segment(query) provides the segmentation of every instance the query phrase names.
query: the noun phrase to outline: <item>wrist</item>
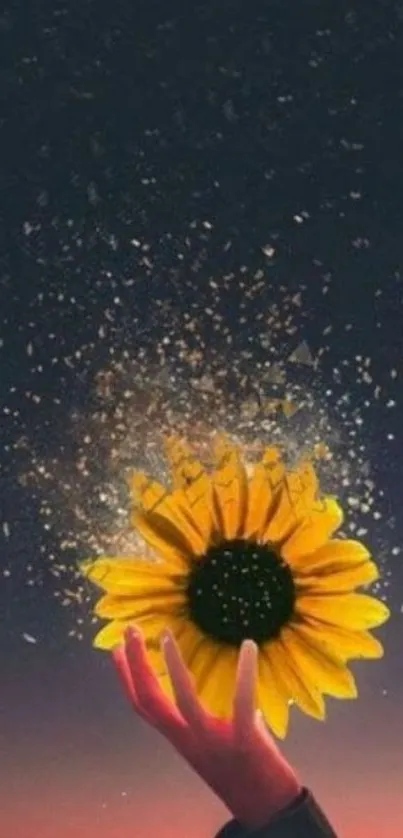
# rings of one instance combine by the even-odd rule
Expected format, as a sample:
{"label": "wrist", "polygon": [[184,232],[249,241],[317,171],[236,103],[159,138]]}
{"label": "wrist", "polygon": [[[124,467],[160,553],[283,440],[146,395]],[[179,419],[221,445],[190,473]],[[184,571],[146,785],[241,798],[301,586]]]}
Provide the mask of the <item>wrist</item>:
{"label": "wrist", "polygon": [[275,791],[272,787],[254,783],[249,789],[241,778],[240,782],[243,789],[239,789],[233,800],[227,802],[227,805],[235,819],[244,827],[251,830],[259,829],[267,825],[285,810],[294,804],[302,793],[303,788],[295,776],[291,776],[283,783],[276,786]]}

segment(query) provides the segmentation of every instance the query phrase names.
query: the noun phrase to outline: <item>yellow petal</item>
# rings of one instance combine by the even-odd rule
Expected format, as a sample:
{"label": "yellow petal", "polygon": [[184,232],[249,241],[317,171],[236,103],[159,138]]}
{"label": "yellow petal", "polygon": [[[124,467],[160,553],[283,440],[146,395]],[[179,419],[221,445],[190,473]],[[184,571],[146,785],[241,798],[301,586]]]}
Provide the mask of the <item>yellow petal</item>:
{"label": "yellow petal", "polygon": [[298,562],[298,558],[302,555],[307,555],[321,548],[331,537],[336,530],[341,526],[343,519],[343,513],[337,502],[331,498],[324,498],[318,502],[309,514],[290,536],[282,547],[282,555],[292,566],[294,559]]}
{"label": "yellow petal", "polygon": [[216,447],[215,455],[217,462],[212,477],[213,490],[217,501],[217,509],[222,536],[226,539],[233,540],[243,532],[247,507],[247,496],[248,484],[246,471],[238,450],[228,440],[220,440]]}
{"label": "yellow petal", "polygon": [[307,679],[316,685],[321,692],[340,698],[354,698],[358,695],[354,678],[345,665],[344,661],[329,652],[320,642],[320,638],[314,639],[308,638],[299,625],[289,626],[289,641],[299,665],[300,671],[306,674]]}
{"label": "yellow petal", "polygon": [[145,513],[137,511],[132,514],[131,521],[133,527],[137,529],[147,543],[162,557],[170,564],[177,569],[182,570],[187,567],[193,552],[191,545],[184,537],[181,531],[174,525],[166,519],[156,513]]}
{"label": "yellow petal", "polygon": [[175,489],[183,491],[189,510],[193,516],[194,522],[207,544],[211,535],[213,520],[213,510],[212,485],[210,477],[203,465],[194,455],[191,449],[187,444],[176,437],[169,437],[166,441],[166,453],[171,467],[174,485]]}
{"label": "yellow petal", "polygon": [[353,591],[356,587],[369,584],[375,581],[379,578],[379,573],[375,564],[370,561],[364,561],[362,564],[336,572],[323,573],[319,575],[301,575],[295,581],[298,589],[312,595],[329,593],[334,594],[341,594]]}
{"label": "yellow petal", "polygon": [[302,617],[312,617],[331,624],[355,630],[363,630],[378,626],[385,622],[391,614],[384,603],[364,594],[349,593],[337,595],[328,594],[323,596],[299,595],[296,602],[295,609],[296,613]]}
{"label": "yellow petal", "polygon": [[162,634],[169,628],[176,637],[180,632],[184,624],[184,619],[181,613],[172,612],[168,613],[158,612],[157,611],[139,615],[136,619],[134,623],[141,631],[143,635],[148,649],[160,651],[160,643]]}
{"label": "yellow petal", "polygon": [[[210,507],[211,517],[210,530],[208,534],[203,532],[201,527],[199,527],[193,510],[189,504],[189,491],[178,489],[172,493],[173,500],[177,506],[180,514],[180,519],[178,516],[178,521],[182,531],[191,543],[192,549],[194,555],[203,555],[207,548],[212,525],[212,501]],[[203,513],[203,506],[206,502],[206,496],[199,498],[199,510]],[[212,496],[212,488],[211,490],[211,498]]]}
{"label": "yellow petal", "polygon": [[306,673],[301,665],[292,643],[292,638],[287,630],[283,629],[281,636],[264,647],[271,659],[276,677],[287,697],[295,702],[303,712],[317,719],[325,719],[325,708],[323,699],[313,680],[306,677]]}
{"label": "yellow petal", "polygon": [[254,471],[249,483],[248,494],[248,505],[245,523],[243,530],[243,537],[247,539],[255,536],[259,539],[262,529],[266,523],[270,514],[275,495],[267,477],[265,466],[261,463],[255,466]]}
{"label": "yellow petal", "polygon": [[262,531],[261,540],[264,543],[270,542],[276,544],[284,540],[296,526],[296,520],[294,515],[294,511],[290,502],[290,498],[286,489],[282,487],[277,503],[271,512],[271,516],[268,522]]}
{"label": "yellow petal", "polygon": [[370,558],[370,554],[366,547],[360,542],[353,540],[332,539],[326,543],[320,548],[308,554],[300,553],[295,552],[292,559],[292,566],[295,573],[307,575],[314,574],[314,575],[325,574],[354,568]]}
{"label": "yellow petal", "polygon": [[213,657],[211,661],[211,668],[201,687],[199,692],[199,685],[196,678],[196,682],[201,699],[201,701],[206,710],[218,718],[228,719],[232,717],[238,658],[238,650],[230,647],[222,646],[218,655]]}
{"label": "yellow petal", "polygon": [[158,677],[159,682],[162,689],[165,694],[170,700],[175,705],[175,697],[174,692],[170,678],[169,674],[165,673]]}
{"label": "yellow petal", "polygon": [[192,520],[186,509],[187,505],[186,497],[181,489],[171,492],[156,481],[149,478],[142,472],[135,472],[129,479],[129,485],[132,496],[142,512],[146,514],[147,518],[161,519],[172,529],[176,530],[189,546],[192,553],[198,554],[204,553],[206,546],[206,542]]}
{"label": "yellow petal", "polygon": [[166,563],[162,562],[141,560],[136,557],[101,557],[94,560],[87,560],[81,564],[81,571],[90,581],[109,593],[128,594],[152,590],[172,590],[177,586],[185,583],[186,575],[177,571]]}
{"label": "yellow petal", "polygon": [[288,728],[289,716],[289,708],[287,695],[282,692],[281,687],[277,680],[274,668],[269,654],[265,654],[263,648],[259,654],[259,674],[257,692],[257,704],[270,728],[278,738],[284,739]]}
{"label": "yellow petal", "polygon": [[97,634],[93,642],[94,647],[103,650],[111,650],[123,644],[124,640],[124,634],[127,628],[133,625],[133,620],[114,620],[103,627]]}
{"label": "yellow petal", "polygon": [[174,633],[184,661],[187,667],[191,669],[191,663],[194,658],[197,651],[205,640],[205,636],[194,623],[187,619],[183,619],[179,630]]}
{"label": "yellow petal", "polygon": [[312,641],[318,638],[320,643],[333,654],[337,654],[344,662],[350,659],[380,659],[383,655],[383,648],[379,640],[367,632],[350,630],[339,626],[336,626],[310,618],[299,625],[299,631]]}
{"label": "yellow petal", "polygon": [[293,508],[296,520],[301,520],[310,514],[313,506],[317,503],[318,499],[319,485],[316,473],[311,461],[303,460],[291,471],[286,476],[284,482],[284,489],[289,496],[290,506]]}
{"label": "yellow petal", "polygon": [[195,681],[198,695],[200,696],[211,675],[212,668],[221,651],[221,645],[204,635],[201,642],[197,646],[189,658],[188,667]]}
{"label": "yellow petal", "polygon": [[[159,506],[169,500],[171,493],[166,487],[149,477],[145,473],[136,471],[129,475],[127,481],[131,497],[133,502],[136,506],[140,506],[146,511],[160,511]],[[170,510],[170,515],[175,521],[176,510]],[[167,511],[166,504],[164,509]]]}
{"label": "yellow petal", "polygon": [[270,447],[265,450],[261,463],[264,466],[267,478],[274,494],[281,488],[286,474],[285,466],[280,449],[275,447]]}
{"label": "yellow petal", "polygon": [[162,615],[154,614],[140,616],[135,620],[131,619],[115,620],[106,624],[97,634],[93,644],[95,648],[109,651],[123,644],[126,629],[130,627],[139,627],[143,634],[150,662],[158,676],[166,676],[165,691],[171,694],[170,687],[170,680],[167,674],[165,660],[160,645],[160,639],[163,632],[169,628],[175,635],[183,621],[171,615]]}
{"label": "yellow petal", "polygon": [[318,490],[318,483],[315,471],[311,463],[304,461],[294,470],[285,475],[281,487],[281,492],[278,503],[263,533],[263,541],[277,543],[284,540],[295,528],[305,518],[310,514],[315,503]]}
{"label": "yellow petal", "polygon": [[94,611],[96,615],[102,619],[114,619],[121,620],[132,618],[135,622],[141,615],[157,613],[178,613],[185,605],[185,594],[179,590],[165,592],[147,591],[141,594],[121,596],[107,594],[100,599],[96,605]]}

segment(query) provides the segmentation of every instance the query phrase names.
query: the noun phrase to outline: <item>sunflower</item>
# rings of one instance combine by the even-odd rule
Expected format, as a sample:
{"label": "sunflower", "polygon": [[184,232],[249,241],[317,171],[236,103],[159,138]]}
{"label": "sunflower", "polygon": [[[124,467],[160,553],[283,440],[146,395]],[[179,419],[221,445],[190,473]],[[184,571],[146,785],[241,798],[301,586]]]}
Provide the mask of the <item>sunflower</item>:
{"label": "sunflower", "polygon": [[317,475],[310,459],[302,461],[290,470],[278,448],[268,447],[259,463],[247,465],[238,447],[226,438],[218,440],[211,469],[203,465],[184,441],[171,437],[166,445],[172,472],[172,485],[169,489],[142,473],[134,473],[128,482],[133,505],[131,523],[155,554],[155,560],[133,556],[103,557],[82,563],[84,575],[104,591],[94,610],[97,616],[108,621],[95,637],[94,646],[107,651],[122,643],[126,627],[136,624],[141,628],[164,689],[170,689],[158,643],[163,629],[171,628],[205,707],[222,718],[230,716],[239,648],[245,638],[253,638],[259,649],[257,701],[271,729],[282,739],[286,734],[291,703],[318,720],[325,717],[324,694],[345,699],[357,697],[356,683],[345,663],[352,658],[381,658],[383,651],[380,642],[367,631],[383,623],[390,613],[383,603],[354,589],[377,580],[379,571],[361,542],[333,537],[343,522],[343,513],[335,498],[320,495]]}

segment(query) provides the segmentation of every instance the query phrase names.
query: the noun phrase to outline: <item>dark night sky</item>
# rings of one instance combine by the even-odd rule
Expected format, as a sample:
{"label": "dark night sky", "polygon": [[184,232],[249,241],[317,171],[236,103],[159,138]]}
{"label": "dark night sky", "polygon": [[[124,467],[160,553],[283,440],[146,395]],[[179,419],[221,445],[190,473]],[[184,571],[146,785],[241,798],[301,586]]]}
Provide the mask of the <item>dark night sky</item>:
{"label": "dark night sky", "polygon": [[[402,571],[400,514],[403,410],[401,377],[403,294],[402,228],[403,210],[403,5],[376,0],[366,4],[293,2],[182,4],[156,2],[45,0],[29,4],[8,3],[0,15],[1,66],[0,71],[0,387],[1,433],[0,514],[4,526],[0,557],[0,661],[2,672],[0,703],[0,838],[143,838],[147,836],[209,838],[227,814],[161,741],[129,714],[107,657],[93,651],[86,607],[61,609],[58,582],[48,568],[64,560],[66,578],[72,586],[74,562],[93,547],[68,515],[84,493],[89,529],[105,519],[94,498],[96,485],[108,482],[104,438],[94,437],[89,483],[69,481],[81,439],[97,408],[94,386],[100,371],[125,359],[108,414],[107,434],[116,427],[113,399],[122,402],[135,363],[147,352],[141,373],[150,393],[155,386],[162,344],[167,364],[188,381],[177,356],[189,312],[196,319],[195,347],[205,340],[197,375],[212,356],[231,370],[235,359],[254,389],[269,350],[260,339],[263,314],[303,288],[296,333],[269,334],[275,355],[287,356],[303,340],[320,362],[312,386],[333,432],[349,430],[349,442],[359,452],[355,475],[369,460],[379,499],[380,516],[370,520],[369,538],[381,561],[392,619],[380,633],[385,642],[385,660],[356,666],[360,692],[359,702],[332,704],[325,727],[296,716],[285,749],[344,838],[396,838],[403,834],[403,758]],[[239,404],[238,371],[226,389],[228,404]],[[371,358],[371,384],[363,384],[360,356]],[[82,643],[69,636],[78,616],[84,623]],[[220,315],[218,330],[212,331],[209,310]],[[250,278],[260,271],[263,281],[257,293]],[[166,382],[168,403],[176,401]]]}

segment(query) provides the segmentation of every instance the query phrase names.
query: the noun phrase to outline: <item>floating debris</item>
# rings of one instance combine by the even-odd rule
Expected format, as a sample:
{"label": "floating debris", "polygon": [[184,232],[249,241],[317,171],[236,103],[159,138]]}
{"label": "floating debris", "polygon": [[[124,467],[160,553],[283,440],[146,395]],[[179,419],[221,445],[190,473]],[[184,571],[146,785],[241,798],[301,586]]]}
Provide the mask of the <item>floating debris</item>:
{"label": "floating debris", "polygon": [[35,645],[38,642],[36,638],[32,635],[28,633],[24,633],[23,632],[22,637],[27,643]]}

